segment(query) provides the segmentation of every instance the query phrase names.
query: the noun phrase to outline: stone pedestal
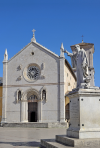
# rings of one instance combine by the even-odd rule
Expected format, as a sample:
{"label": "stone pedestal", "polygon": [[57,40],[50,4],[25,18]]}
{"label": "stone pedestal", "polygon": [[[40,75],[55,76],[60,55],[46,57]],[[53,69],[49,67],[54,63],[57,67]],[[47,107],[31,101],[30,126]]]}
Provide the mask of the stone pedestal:
{"label": "stone pedestal", "polygon": [[80,90],[75,90],[71,92],[67,95],[69,97],[70,101],[70,126],[67,130],[67,136],[69,137],[82,139],[91,138],[100,138],[100,89],[78,89]]}
{"label": "stone pedestal", "polygon": [[41,144],[43,147],[50,148],[64,148],[68,146],[71,146],[77,148],[100,148],[100,89],[95,88],[93,89],[80,89],[78,90],[76,89],[69,93],[67,96],[70,100],[70,126],[67,130],[67,134],[63,136],[64,135],[56,135],[56,139],[51,139],[41,140]]}

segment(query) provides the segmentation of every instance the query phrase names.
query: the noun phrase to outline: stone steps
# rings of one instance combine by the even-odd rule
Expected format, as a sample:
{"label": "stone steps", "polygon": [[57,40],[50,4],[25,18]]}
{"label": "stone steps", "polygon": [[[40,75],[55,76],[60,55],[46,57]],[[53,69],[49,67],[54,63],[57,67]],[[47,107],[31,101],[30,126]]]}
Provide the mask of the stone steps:
{"label": "stone steps", "polygon": [[100,139],[98,138],[99,139],[95,138],[96,139],[92,138],[92,139],[90,138],[83,139],[71,138],[67,137],[63,135],[56,135],[56,139],[45,139],[43,140],[42,138],[41,143],[41,148],[100,148]]}
{"label": "stone steps", "polygon": [[4,127],[23,127],[27,128],[25,127],[30,128],[67,128],[67,123],[66,122],[64,123],[57,122],[56,124],[56,122],[46,123],[32,122],[23,123],[19,122],[21,123],[1,123],[1,126]]}
{"label": "stone steps", "polygon": [[70,138],[65,135],[56,135],[56,141],[61,143],[65,145],[68,145],[74,147],[76,144],[78,140],[79,139],[73,138],[75,139],[71,138]]}
{"label": "stone steps", "polygon": [[62,135],[56,135],[56,141],[61,143],[65,145],[68,145],[72,147],[79,148],[100,148],[100,139],[98,138],[90,138],[82,139],[74,138],[70,138],[65,135],[66,136]]}
{"label": "stone steps", "polygon": [[41,142],[41,148],[71,148],[71,147],[61,144],[55,141],[55,139],[42,139]]}
{"label": "stone steps", "polygon": [[35,123],[29,122],[31,123],[4,123],[0,126],[5,127],[19,127],[32,128],[48,128],[48,123]]}

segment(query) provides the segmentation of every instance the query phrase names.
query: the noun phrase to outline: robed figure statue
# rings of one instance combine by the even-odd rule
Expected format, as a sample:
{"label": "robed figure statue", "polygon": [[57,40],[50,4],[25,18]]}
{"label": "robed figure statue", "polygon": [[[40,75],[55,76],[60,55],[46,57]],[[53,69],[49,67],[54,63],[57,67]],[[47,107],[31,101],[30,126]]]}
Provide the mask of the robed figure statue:
{"label": "robed figure statue", "polygon": [[77,76],[77,88],[83,87],[81,86],[83,85],[84,87],[88,87],[88,83],[90,82],[90,78],[88,76],[88,61],[87,57],[86,52],[83,48],[81,50],[79,45],[75,45],[75,53],[69,53],[67,50],[63,51],[68,54],[67,55],[71,57],[72,65],[73,68],[76,68]]}

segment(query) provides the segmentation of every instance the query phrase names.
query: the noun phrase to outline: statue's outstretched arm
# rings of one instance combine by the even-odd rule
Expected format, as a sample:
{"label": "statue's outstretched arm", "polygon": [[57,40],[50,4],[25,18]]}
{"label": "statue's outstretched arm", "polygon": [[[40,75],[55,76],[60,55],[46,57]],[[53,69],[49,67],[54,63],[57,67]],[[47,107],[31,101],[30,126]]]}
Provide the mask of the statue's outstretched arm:
{"label": "statue's outstretched arm", "polygon": [[71,53],[70,53],[65,49],[64,53],[68,53],[66,54],[71,57],[74,55]]}

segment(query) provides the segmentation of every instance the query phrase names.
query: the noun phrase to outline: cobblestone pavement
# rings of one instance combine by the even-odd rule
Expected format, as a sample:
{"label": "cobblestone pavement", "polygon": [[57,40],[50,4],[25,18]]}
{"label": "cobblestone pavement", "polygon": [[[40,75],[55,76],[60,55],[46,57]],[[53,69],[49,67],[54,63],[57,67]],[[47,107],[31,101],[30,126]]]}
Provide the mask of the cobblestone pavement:
{"label": "cobblestone pavement", "polygon": [[0,127],[0,148],[33,148],[31,147],[35,148],[39,148],[40,144],[40,139],[50,139],[55,138],[55,135],[65,135],[66,133],[66,129],[64,128],[12,128],[4,127]]}

